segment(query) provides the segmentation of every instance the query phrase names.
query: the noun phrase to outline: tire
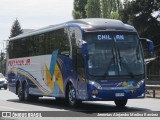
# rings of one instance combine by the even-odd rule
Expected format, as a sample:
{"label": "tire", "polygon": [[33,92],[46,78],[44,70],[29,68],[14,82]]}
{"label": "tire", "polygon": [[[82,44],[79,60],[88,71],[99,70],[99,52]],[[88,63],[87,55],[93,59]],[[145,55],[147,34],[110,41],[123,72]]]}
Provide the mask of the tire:
{"label": "tire", "polygon": [[116,107],[120,108],[124,108],[127,103],[127,100],[116,100],[114,101],[116,105]]}
{"label": "tire", "polygon": [[4,87],[5,90],[7,90],[7,87]]}
{"label": "tire", "polygon": [[28,86],[25,82],[24,87],[24,100],[26,101],[30,101],[31,100],[31,96],[29,94]]}
{"label": "tire", "polygon": [[37,101],[39,96],[30,95],[29,92],[28,86],[26,82],[24,85],[24,100],[27,101]]}
{"label": "tire", "polygon": [[17,91],[18,95],[19,101],[24,101],[24,92],[21,84],[19,82],[18,87],[18,93]]}
{"label": "tire", "polygon": [[69,88],[67,93],[67,97],[68,105],[71,107],[76,107],[80,105],[81,103],[81,101],[76,99],[76,91],[73,85],[71,84],[70,83]]}

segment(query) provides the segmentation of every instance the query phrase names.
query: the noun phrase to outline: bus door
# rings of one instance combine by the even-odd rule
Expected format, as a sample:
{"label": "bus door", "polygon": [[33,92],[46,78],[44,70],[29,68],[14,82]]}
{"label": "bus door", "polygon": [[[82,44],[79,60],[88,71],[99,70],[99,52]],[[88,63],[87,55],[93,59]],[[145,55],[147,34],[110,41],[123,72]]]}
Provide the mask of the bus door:
{"label": "bus door", "polygon": [[85,100],[87,96],[87,86],[85,76],[85,64],[82,52],[82,32],[79,28],[73,27],[68,27],[68,28],[70,39],[72,46],[72,55],[73,65],[75,70],[77,74],[76,84],[77,94],[77,99]]}
{"label": "bus door", "polygon": [[79,48],[77,50],[76,63],[77,61],[76,69],[78,70],[76,70],[78,74],[77,86],[78,90],[78,97],[79,99],[83,99],[83,100],[87,99],[87,85],[85,71],[85,59],[82,54],[82,50],[83,49]]}

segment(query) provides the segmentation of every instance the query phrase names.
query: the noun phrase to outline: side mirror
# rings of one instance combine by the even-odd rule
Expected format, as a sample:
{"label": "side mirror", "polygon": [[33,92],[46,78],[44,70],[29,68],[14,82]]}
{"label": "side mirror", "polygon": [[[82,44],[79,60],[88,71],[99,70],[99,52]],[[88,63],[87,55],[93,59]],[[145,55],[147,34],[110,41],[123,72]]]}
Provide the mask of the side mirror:
{"label": "side mirror", "polygon": [[147,51],[150,55],[151,54],[154,52],[154,45],[152,41],[146,38],[140,38],[140,39],[142,43],[142,47],[143,45],[144,49],[147,49]]}

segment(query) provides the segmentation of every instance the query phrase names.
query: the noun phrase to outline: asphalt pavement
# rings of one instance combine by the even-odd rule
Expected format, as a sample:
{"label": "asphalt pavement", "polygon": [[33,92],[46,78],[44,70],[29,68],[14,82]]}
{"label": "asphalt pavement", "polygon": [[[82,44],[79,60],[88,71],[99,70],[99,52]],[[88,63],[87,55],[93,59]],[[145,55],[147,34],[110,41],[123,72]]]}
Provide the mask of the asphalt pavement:
{"label": "asphalt pavement", "polygon": [[[119,120],[123,119],[127,120],[134,119],[132,120],[139,119],[146,119],[150,120],[151,119],[151,117],[141,117],[141,114],[147,113],[156,115],[156,111],[160,111],[160,99],[156,98],[135,99],[129,100],[125,108],[116,108],[116,107],[113,101],[106,101],[92,102],[94,101],[88,102],[83,102],[83,104],[77,108],[72,108],[68,106],[61,102],[56,101],[54,98],[47,97],[41,98],[37,101],[27,102],[20,102],[15,94],[7,90],[0,89],[0,111],[3,112],[14,112],[18,111],[19,115],[23,116],[21,118],[17,117],[18,114],[13,114],[15,115],[14,117],[16,118],[10,118],[13,119],[27,119],[29,118],[23,115],[29,115],[31,118],[28,119],[46,119],[53,119],[55,115],[54,119],[70,120],[75,119],[73,120],[78,120],[83,118],[83,120],[87,119],[92,120],[99,120],[104,119]],[[41,114],[45,116],[44,118],[34,118],[32,112],[36,113],[36,112],[40,112]],[[126,116],[133,113],[137,113],[134,117]],[[152,120],[153,119],[160,119],[160,117],[155,116],[157,117],[152,117]],[[51,117],[47,117],[44,115],[46,115],[53,116]],[[37,113],[36,116],[40,115],[39,116],[41,115]],[[117,114],[119,113],[124,113],[122,114]],[[30,113],[25,113],[25,112],[29,112]],[[137,115],[138,117],[135,116]]]}

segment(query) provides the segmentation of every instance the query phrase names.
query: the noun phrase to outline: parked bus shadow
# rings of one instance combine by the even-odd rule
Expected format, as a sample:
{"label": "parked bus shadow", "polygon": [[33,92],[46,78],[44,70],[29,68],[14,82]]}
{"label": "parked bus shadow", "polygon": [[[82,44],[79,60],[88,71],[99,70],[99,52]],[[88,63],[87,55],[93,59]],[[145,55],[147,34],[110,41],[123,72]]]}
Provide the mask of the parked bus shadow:
{"label": "parked bus shadow", "polygon": [[27,104],[38,106],[46,107],[56,109],[61,109],[69,111],[79,112],[89,114],[96,113],[117,112],[142,112],[151,111],[150,109],[135,107],[131,107],[127,106],[123,108],[118,108],[114,105],[110,104],[107,104],[107,100],[106,102],[97,103],[99,102],[84,102],[79,106],[75,108],[71,107],[70,107],[65,103],[61,101],[58,101],[52,98],[40,98],[39,100],[26,102],[24,101],[20,101],[17,99],[12,99],[6,100],[10,102],[11,102]]}

